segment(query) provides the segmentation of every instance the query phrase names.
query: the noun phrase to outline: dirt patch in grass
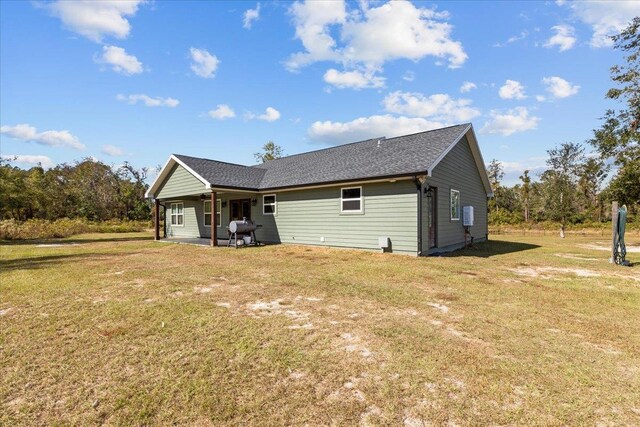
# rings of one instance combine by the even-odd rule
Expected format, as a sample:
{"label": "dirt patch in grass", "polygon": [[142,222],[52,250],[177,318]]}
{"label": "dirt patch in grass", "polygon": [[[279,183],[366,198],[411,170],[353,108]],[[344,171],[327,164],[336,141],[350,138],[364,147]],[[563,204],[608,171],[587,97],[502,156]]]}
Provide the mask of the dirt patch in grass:
{"label": "dirt patch in grass", "polygon": [[432,302],[428,302],[427,305],[434,308],[442,313],[447,313],[449,312],[449,308],[447,305],[439,303]]}
{"label": "dirt patch in grass", "polygon": [[0,309],[0,316],[5,316],[10,314],[16,310],[12,307],[8,307],[6,308]]}
{"label": "dirt patch in grass", "polygon": [[555,256],[562,258],[574,260],[587,261],[601,261],[604,259],[600,258],[596,258],[586,257],[576,254],[564,253],[556,253]]}
{"label": "dirt patch in grass", "polygon": [[563,275],[570,274],[579,277],[599,277],[602,275],[595,271],[587,269],[573,268],[543,267],[518,267],[520,268],[510,270],[518,275],[536,278],[551,279]]}
{"label": "dirt patch in grass", "polygon": [[[277,245],[245,250],[155,244],[147,240],[91,242],[59,249],[62,256],[48,259],[50,252],[30,245],[8,245],[0,253],[0,280],[0,425],[7,425],[365,425],[594,425],[603,421],[614,425],[639,425],[640,355],[640,287],[630,279],[636,271],[585,260],[600,258],[602,251],[576,247],[593,243],[594,237],[564,239],[540,236],[508,237],[506,242],[494,240],[452,257],[414,258],[356,251]],[[251,266],[246,273],[229,275],[239,265]]]}
{"label": "dirt patch in grass", "polygon": [[[582,244],[577,245],[582,248],[593,250],[604,251],[611,251],[611,242],[596,242],[592,243]],[[640,253],[640,245],[634,244],[626,244],[627,253]]]}

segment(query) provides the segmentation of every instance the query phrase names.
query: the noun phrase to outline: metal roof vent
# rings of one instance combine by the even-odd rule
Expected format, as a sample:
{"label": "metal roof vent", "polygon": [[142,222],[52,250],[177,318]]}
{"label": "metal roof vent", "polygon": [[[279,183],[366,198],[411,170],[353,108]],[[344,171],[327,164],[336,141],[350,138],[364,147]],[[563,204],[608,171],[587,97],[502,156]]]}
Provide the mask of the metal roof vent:
{"label": "metal roof vent", "polygon": [[386,138],[387,137],[382,137],[378,139],[377,142],[377,147],[378,149],[381,145],[382,141],[384,141]]}

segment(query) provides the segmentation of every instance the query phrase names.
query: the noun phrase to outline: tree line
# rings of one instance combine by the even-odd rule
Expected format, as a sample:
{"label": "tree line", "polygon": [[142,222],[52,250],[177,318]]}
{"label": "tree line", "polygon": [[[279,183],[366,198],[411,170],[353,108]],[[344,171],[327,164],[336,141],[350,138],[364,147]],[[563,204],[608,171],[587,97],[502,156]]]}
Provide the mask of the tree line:
{"label": "tree line", "polygon": [[[547,151],[546,169],[538,176],[532,176],[529,170],[524,170],[517,184],[511,186],[503,185],[504,169],[501,163],[494,159],[489,164],[487,170],[494,194],[488,204],[490,224],[507,224],[538,223],[548,221],[560,223],[563,231],[567,224],[589,224],[608,220],[608,208],[613,197],[613,182],[602,189],[602,185],[610,169],[601,158],[586,157],[584,145],[572,143],[565,143]],[[633,209],[637,209],[637,203],[629,202]]]}
{"label": "tree line", "polygon": [[[624,31],[613,37],[614,47],[624,53],[625,64],[611,67],[611,77],[616,86],[607,92],[606,98],[617,101],[621,108],[606,111],[600,128],[595,130],[591,139],[582,144],[567,142],[547,151],[546,169],[538,176],[532,176],[531,171],[524,170],[517,185],[510,186],[503,185],[504,171],[500,162],[493,160],[487,170],[495,195],[489,202],[489,219],[491,224],[511,224],[548,221],[559,222],[562,230],[569,224],[600,222],[608,220],[610,202],[614,200],[627,205],[631,218],[640,212],[640,85],[640,17],[636,17]],[[0,159],[0,219],[15,219],[21,221],[32,219],[84,218],[94,222],[114,219],[147,220],[151,218],[150,202],[143,197],[148,186],[145,181],[149,172],[147,168],[137,169],[126,162],[118,169],[88,158],[73,164],[62,164],[48,170],[38,166],[25,170],[13,166],[11,159]],[[269,140],[255,156],[259,163],[282,156],[282,148]],[[586,154],[589,146],[593,148],[593,152]]]}
{"label": "tree line", "polygon": [[[552,221],[560,223],[562,235],[567,224],[599,222],[609,219],[610,202],[615,201],[628,206],[630,217],[640,214],[640,134],[638,130],[640,123],[640,17],[635,17],[627,28],[613,38],[615,48],[623,52],[625,63],[611,67],[611,79],[616,85],[606,93],[605,98],[619,102],[620,108],[606,111],[601,128],[593,130],[593,137],[583,144],[563,143],[547,151],[546,169],[537,178],[530,175],[530,171],[524,170],[519,179],[519,183],[510,187],[502,184],[504,170],[500,162],[493,160],[486,168],[494,190],[494,196],[489,203],[489,219],[492,224],[514,224],[526,222]],[[611,171],[615,171],[608,182],[603,186]],[[593,152],[586,155],[586,148],[593,147]]]}
{"label": "tree line", "polygon": [[53,220],[63,218],[82,218],[92,221],[102,221],[115,219],[128,220],[147,220],[151,218],[151,207],[144,194],[149,185],[145,183],[148,172],[147,168],[137,169],[127,162],[116,168],[88,158],[73,164],[61,164],[46,171],[41,165],[25,170],[12,165],[12,159],[0,159],[0,219],[14,219],[20,221],[35,219]]}

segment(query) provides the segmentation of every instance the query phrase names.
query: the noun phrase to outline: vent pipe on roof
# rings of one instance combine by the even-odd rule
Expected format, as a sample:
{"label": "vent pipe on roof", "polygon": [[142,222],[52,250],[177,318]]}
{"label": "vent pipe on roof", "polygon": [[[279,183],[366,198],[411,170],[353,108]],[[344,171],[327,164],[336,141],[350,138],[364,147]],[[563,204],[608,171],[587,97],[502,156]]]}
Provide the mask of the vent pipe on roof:
{"label": "vent pipe on roof", "polygon": [[381,146],[381,142],[386,139],[386,137],[382,137],[378,139],[377,144],[378,149]]}

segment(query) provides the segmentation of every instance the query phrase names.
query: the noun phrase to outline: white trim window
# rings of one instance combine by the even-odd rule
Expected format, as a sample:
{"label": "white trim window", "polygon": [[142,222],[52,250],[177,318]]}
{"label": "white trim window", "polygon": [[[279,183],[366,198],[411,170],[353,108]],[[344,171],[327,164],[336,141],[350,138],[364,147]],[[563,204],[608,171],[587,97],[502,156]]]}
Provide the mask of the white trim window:
{"label": "white trim window", "polygon": [[171,203],[171,208],[170,213],[171,221],[170,219],[171,226],[176,227],[184,227],[184,205],[181,201],[180,203]]}
{"label": "white trim window", "polygon": [[460,221],[460,191],[452,189],[450,191],[450,221]]}
{"label": "white trim window", "polygon": [[211,227],[211,202],[210,200],[206,200],[204,201],[203,202],[203,223],[205,227]]}
{"label": "white trim window", "polygon": [[341,199],[340,201],[341,213],[363,213],[362,187],[360,186],[356,187],[349,187],[341,188]]}
{"label": "white trim window", "polygon": [[267,195],[263,195],[263,215],[276,215],[277,211],[277,199],[275,194],[269,194]]}
{"label": "white trim window", "polygon": [[[211,200],[205,200],[203,209],[204,215],[203,213],[204,219],[203,217],[204,223],[203,221],[205,227],[211,227]],[[216,199],[216,227],[221,227],[221,199]]]}

